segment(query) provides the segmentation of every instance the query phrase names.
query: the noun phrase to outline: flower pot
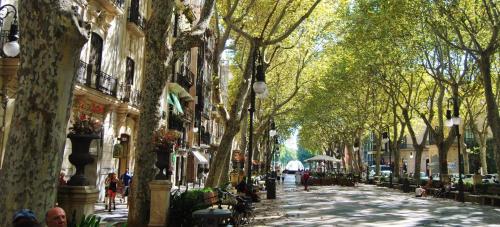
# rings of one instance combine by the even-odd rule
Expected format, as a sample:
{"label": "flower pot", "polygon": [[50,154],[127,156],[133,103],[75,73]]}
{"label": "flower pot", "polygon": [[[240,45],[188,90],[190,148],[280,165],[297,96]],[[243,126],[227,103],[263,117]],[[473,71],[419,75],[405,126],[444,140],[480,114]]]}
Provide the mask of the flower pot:
{"label": "flower pot", "polygon": [[[157,160],[155,164],[156,167],[160,170],[158,174],[155,177],[156,180],[169,180],[171,175],[170,170],[170,156],[172,149],[172,145],[163,145],[161,146],[157,146],[155,150],[157,156]],[[164,172],[165,168],[166,170],[166,175]]]}
{"label": "flower pot", "polygon": [[92,163],[94,160],[89,152],[90,144],[92,140],[102,138],[96,134],[74,134],[72,133],[67,136],[71,141],[72,145],[72,152],[69,156],[69,160],[71,164],[73,164],[76,168],[76,173],[72,176],[68,182],[68,185],[75,186],[85,186],[90,185],[84,174],[85,165]]}

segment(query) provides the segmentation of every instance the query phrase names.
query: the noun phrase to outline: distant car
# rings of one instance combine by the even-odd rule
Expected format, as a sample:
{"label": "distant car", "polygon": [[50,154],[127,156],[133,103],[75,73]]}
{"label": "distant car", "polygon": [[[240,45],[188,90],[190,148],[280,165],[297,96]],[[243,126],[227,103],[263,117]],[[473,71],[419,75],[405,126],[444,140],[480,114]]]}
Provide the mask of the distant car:
{"label": "distant car", "polygon": [[488,174],[484,175],[482,179],[482,183],[487,184],[499,183],[499,181],[498,174]]}

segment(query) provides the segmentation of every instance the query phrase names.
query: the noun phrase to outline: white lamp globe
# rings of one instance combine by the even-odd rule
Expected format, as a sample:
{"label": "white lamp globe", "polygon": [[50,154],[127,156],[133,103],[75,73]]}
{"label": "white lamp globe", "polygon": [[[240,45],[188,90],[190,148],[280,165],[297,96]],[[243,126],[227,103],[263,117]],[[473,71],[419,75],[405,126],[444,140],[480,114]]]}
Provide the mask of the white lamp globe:
{"label": "white lamp globe", "polygon": [[16,41],[12,41],[4,44],[3,49],[4,54],[9,57],[15,57],[19,54],[20,50],[20,46],[18,42]]}
{"label": "white lamp globe", "polygon": [[276,130],[270,130],[269,135],[272,137],[276,135]]}
{"label": "white lamp globe", "polygon": [[265,82],[260,81],[256,81],[255,83],[254,81],[253,88],[256,94],[263,94],[267,88],[267,86]]}
{"label": "white lamp globe", "polygon": [[453,117],[452,119],[453,125],[460,125],[461,123],[461,118],[459,117]]}

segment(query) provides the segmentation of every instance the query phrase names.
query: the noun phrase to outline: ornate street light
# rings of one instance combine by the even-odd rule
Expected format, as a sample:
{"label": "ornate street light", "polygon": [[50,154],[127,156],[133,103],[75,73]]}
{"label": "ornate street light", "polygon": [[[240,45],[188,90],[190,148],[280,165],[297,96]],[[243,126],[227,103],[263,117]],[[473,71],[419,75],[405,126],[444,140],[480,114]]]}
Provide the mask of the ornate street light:
{"label": "ornate street light", "polygon": [[[459,190],[458,199],[460,202],[464,202],[464,186],[462,176],[463,172],[463,163],[461,153],[461,147],[459,126],[461,123],[461,119],[459,115],[459,106],[458,99],[459,98],[456,97],[448,99],[448,108],[446,112],[446,117],[447,119],[445,123],[449,128],[454,127],[457,137],[458,159],[459,176],[458,189]],[[450,105],[450,101],[453,101],[453,117],[451,114]]]}
{"label": "ornate street light", "polygon": [[382,136],[382,142],[385,143],[385,148],[389,153],[389,164],[390,170],[389,183],[389,187],[392,188],[393,186],[393,180],[392,175],[393,177],[392,158],[392,153],[390,149],[390,143],[389,128],[387,128],[387,132],[384,132]]}
{"label": "ornate street light", "polygon": [[247,166],[248,170],[247,175],[247,185],[249,189],[247,193],[251,193],[253,189],[252,174],[253,147],[253,120],[255,109],[255,102],[256,94],[261,95],[265,93],[267,89],[267,85],[265,83],[265,74],[263,58],[260,53],[257,46],[254,51],[253,58],[253,65],[251,81],[251,87],[254,89],[250,89],[250,108],[248,109],[249,113],[250,122],[249,123],[249,137],[248,146]]}
{"label": "ornate street light", "polygon": [[14,19],[9,30],[8,41],[7,43],[3,44],[3,50],[4,54],[8,57],[15,57],[19,54],[20,50],[20,46],[17,40],[19,39],[18,25],[17,18],[17,10],[15,6],[10,4],[6,4],[0,7],[0,29],[3,28],[4,19],[8,17],[8,16],[12,14]]}

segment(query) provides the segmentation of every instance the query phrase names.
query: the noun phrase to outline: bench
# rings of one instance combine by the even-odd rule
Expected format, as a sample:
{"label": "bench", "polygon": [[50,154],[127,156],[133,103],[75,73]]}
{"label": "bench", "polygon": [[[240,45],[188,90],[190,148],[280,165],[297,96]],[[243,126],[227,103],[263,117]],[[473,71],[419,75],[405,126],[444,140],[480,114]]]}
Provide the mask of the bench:
{"label": "bench", "polygon": [[500,187],[492,186],[494,187],[488,187],[487,191],[485,192],[488,194],[481,195],[483,205],[490,205],[495,206],[497,201],[500,201]]}

